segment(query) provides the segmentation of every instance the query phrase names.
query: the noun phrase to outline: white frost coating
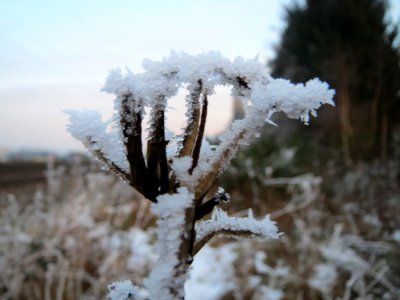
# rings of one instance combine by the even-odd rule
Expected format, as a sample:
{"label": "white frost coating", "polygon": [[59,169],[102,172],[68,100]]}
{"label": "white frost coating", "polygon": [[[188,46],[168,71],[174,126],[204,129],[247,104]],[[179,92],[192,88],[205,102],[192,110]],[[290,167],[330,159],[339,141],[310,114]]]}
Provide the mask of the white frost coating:
{"label": "white frost coating", "polygon": [[192,164],[192,157],[190,156],[183,156],[185,157],[178,158],[178,157],[173,159],[172,162],[171,166],[174,171],[177,178],[180,182],[184,182],[190,177],[189,172],[188,172]]}
{"label": "white frost coating", "polygon": [[203,221],[196,223],[196,240],[198,241],[216,234],[223,234],[235,238],[245,237],[249,236],[263,241],[273,239],[278,239],[280,235],[275,222],[271,221],[268,215],[263,218],[265,219],[258,220],[253,217],[252,209],[249,209],[248,217],[239,218],[239,217],[229,217],[226,212],[215,207],[210,220]]}
{"label": "white frost coating", "polygon": [[95,111],[85,110],[81,111],[68,110],[64,111],[70,116],[70,122],[68,125],[68,130],[72,136],[83,143],[89,152],[93,153],[99,151],[109,160],[124,171],[128,171],[129,167],[124,150],[121,139],[119,138],[119,134],[115,128],[108,130],[109,124],[101,120],[101,115]]}
{"label": "white frost coating", "polygon": [[[259,114],[262,121],[270,118],[272,113],[276,111],[282,111],[292,118],[300,118],[307,123],[309,114],[315,115],[315,111],[324,103],[333,105],[332,98],[335,92],[329,89],[327,84],[315,79],[311,80],[305,84],[291,84],[288,80],[271,78],[264,65],[255,60],[246,60],[238,58],[232,62],[215,52],[211,52],[195,56],[191,56],[183,53],[179,54],[173,52],[168,58],[164,58],[161,62],[146,60],[142,63],[146,73],[134,75],[130,71],[124,76],[120,70],[113,70],[109,75],[104,90],[121,96],[121,91],[134,91],[138,98],[142,98],[144,106],[153,106],[159,94],[168,97],[176,95],[178,89],[186,84],[192,84],[201,79],[203,83],[203,88],[211,95],[216,84],[233,85],[232,94],[244,100],[248,100],[253,104],[246,107],[246,119],[250,119]],[[238,87],[235,81],[237,77],[241,77],[249,85],[249,89]]]}
{"label": "white frost coating", "polygon": [[176,276],[176,268],[179,263],[177,255],[181,241],[181,236],[185,231],[184,225],[185,223],[185,210],[192,206],[194,197],[184,186],[178,189],[176,194],[165,194],[157,197],[157,203],[153,204],[152,208],[152,212],[158,216],[156,234],[157,232],[157,240],[155,249],[160,258],[156,263],[149,276],[144,283],[146,288],[150,294],[150,299],[164,299],[162,300],[177,299],[171,293],[171,287],[178,286],[182,286],[186,280],[184,272],[181,276]]}
{"label": "white frost coating", "polygon": [[271,111],[271,109],[283,112],[290,118],[300,118],[304,123],[308,123],[310,114],[316,117],[316,110],[323,104],[327,104],[334,105],[332,98],[334,94],[334,91],[329,89],[327,84],[322,82],[318,79],[312,79],[305,84],[293,84],[289,81],[284,79],[274,79],[266,85],[261,85],[256,87],[253,93],[253,103],[257,110]]}
{"label": "white frost coating", "polygon": [[109,293],[107,296],[107,300],[137,300],[141,299],[139,295],[140,293],[139,289],[137,287],[133,286],[131,281],[129,280],[125,280],[123,281],[113,282],[112,284],[108,285],[108,289]]}
{"label": "white frost coating", "polygon": [[265,122],[271,123],[270,117],[276,112],[284,112],[289,118],[299,118],[308,125],[309,119],[309,114],[316,116],[316,110],[323,104],[329,104],[334,105],[332,99],[334,94],[334,90],[329,90],[327,84],[315,79],[308,81],[306,85],[300,84],[295,85],[284,79],[272,79],[265,72],[260,70],[260,73],[265,75],[261,78],[255,78],[248,96],[251,100],[251,105],[245,106],[246,114],[244,119],[234,121],[229,129],[218,137],[222,141],[211,158],[207,155],[202,155],[199,162],[200,167],[195,169],[192,176],[194,181],[204,176],[211,166],[223,159],[223,165],[226,165],[236,154],[237,150],[246,145],[257,135]]}
{"label": "white frost coating", "polygon": [[122,71],[119,69],[114,69],[109,72],[109,73],[106,79],[106,81],[105,86],[101,90],[110,93],[112,93],[118,96],[125,94],[125,93],[133,91],[134,87],[134,74],[128,69],[126,69],[126,75],[123,75]]}
{"label": "white frost coating", "polygon": [[[332,99],[334,91],[329,89],[327,84],[315,79],[309,81],[305,84],[293,84],[283,79],[273,79],[269,74],[264,65],[256,60],[246,60],[240,57],[232,61],[223,57],[217,52],[210,52],[194,56],[182,53],[171,52],[170,56],[158,62],[147,60],[143,62],[145,73],[135,74],[128,70],[124,73],[120,70],[112,70],[108,76],[103,90],[116,95],[115,107],[116,113],[110,123],[102,123],[99,115],[92,112],[86,112],[82,113],[70,112],[71,118],[70,130],[73,135],[80,140],[92,151],[102,151],[112,162],[125,171],[129,169],[124,154],[124,150],[121,133],[121,129],[107,132],[105,127],[110,126],[118,129],[121,121],[133,122],[132,112],[145,114],[145,107],[158,107],[165,110],[168,98],[176,95],[181,87],[192,90],[201,79],[202,85],[202,90],[209,95],[213,94],[216,85],[232,85],[232,96],[237,97],[245,104],[245,119],[235,121],[227,131],[220,136],[221,143],[215,150],[211,150],[203,145],[197,167],[193,170],[192,175],[186,176],[182,184],[193,190],[195,184],[217,165],[216,169],[220,173],[242,146],[248,144],[252,138],[256,137],[265,122],[272,124],[271,117],[275,112],[284,112],[289,118],[299,118],[308,124],[310,114],[315,116],[318,108],[323,104],[333,104]],[[121,111],[123,101],[125,111]],[[188,110],[187,117],[192,116]],[[189,105],[189,110],[194,108]]]}

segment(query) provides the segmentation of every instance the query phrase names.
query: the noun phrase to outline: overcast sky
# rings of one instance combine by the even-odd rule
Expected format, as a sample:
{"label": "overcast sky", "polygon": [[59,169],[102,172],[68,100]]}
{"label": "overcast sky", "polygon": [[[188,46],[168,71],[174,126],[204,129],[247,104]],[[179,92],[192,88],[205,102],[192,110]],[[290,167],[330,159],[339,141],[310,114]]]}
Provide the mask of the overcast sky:
{"label": "overcast sky", "polygon": [[[141,71],[140,64],[143,58],[160,59],[172,50],[196,54],[212,50],[219,51],[225,56],[232,59],[238,56],[252,58],[259,54],[262,62],[272,57],[274,45],[278,42],[283,23],[283,6],[293,1],[287,0],[204,0],[199,1],[181,0],[153,1],[137,0],[89,1],[74,0],[64,1],[50,0],[14,1],[0,0],[0,146],[13,149],[23,147],[60,150],[82,149],[79,143],[73,140],[66,131],[67,116],[61,110],[70,108],[81,109],[86,108],[100,110],[106,117],[111,115],[113,96],[99,92],[108,72],[111,68],[127,66],[136,73]],[[229,117],[230,105],[221,101],[215,101],[209,132],[214,133],[222,129]]]}

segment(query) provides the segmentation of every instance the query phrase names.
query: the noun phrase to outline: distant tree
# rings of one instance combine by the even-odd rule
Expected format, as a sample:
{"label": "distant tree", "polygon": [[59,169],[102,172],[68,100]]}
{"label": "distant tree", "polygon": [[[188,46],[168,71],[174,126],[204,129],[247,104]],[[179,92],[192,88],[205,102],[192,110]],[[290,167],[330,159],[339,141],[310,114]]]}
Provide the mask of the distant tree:
{"label": "distant tree", "polygon": [[346,164],[351,164],[354,160],[367,159],[379,156],[385,158],[388,151],[388,140],[395,127],[400,125],[400,51],[396,41],[399,27],[389,23],[387,17],[388,3],[383,0],[307,0],[305,5],[294,4],[286,10],[286,26],[277,50],[276,58],[271,62],[272,75],[287,78],[295,82],[300,82],[318,77],[330,83],[336,90],[336,104],[339,109],[329,111],[338,118],[324,118],[335,120],[329,129],[329,133],[338,132],[334,144],[340,143]]}

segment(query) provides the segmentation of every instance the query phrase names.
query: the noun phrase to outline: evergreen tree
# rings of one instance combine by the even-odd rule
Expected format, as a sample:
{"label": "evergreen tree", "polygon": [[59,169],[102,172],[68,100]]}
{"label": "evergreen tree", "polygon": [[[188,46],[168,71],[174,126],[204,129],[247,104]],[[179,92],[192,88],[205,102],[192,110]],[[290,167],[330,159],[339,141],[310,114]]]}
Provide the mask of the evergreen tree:
{"label": "evergreen tree", "polygon": [[[388,150],[388,141],[392,133],[400,124],[400,51],[396,42],[398,35],[398,24],[389,24],[387,17],[388,3],[383,0],[307,0],[304,6],[295,4],[286,9],[286,17],[287,25],[283,33],[276,57],[271,64],[273,76],[284,77],[296,82],[304,81],[316,77],[328,81],[336,90],[336,110],[330,110],[326,117],[329,136],[334,136],[333,145],[340,144],[345,161],[348,165],[356,160],[373,158],[379,156],[386,157]],[[331,118],[328,114],[335,114],[335,118]]]}

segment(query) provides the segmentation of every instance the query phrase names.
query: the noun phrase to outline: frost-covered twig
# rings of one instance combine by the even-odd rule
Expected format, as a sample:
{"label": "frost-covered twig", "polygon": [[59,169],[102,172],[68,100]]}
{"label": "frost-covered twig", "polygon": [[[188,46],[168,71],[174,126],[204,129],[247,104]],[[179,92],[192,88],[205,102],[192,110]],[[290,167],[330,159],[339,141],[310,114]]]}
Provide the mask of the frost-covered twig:
{"label": "frost-covered twig", "polygon": [[260,220],[255,219],[251,209],[249,209],[248,216],[243,218],[231,217],[227,215],[227,213],[220,209],[216,208],[214,211],[211,219],[206,221],[202,221],[196,224],[196,242],[194,246],[194,254],[198,252],[210,239],[217,235],[223,235],[235,238],[241,238],[250,237],[265,241],[265,240],[278,239],[280,235],[276,226],[276,223],[270,220],[269,216],[265,216],[264,219]]}
{"label": "frost-covered twig", "polygon": [[130,181],[130,176],[128,162],[123,151],[121,150],[120,146],[121,142],[115,132],[107,132],[107,123],[102,122],[100,114],[98,112],[85,110],[86,111],[81,112],[70,110],[64,111],[69,114],[71,122],[68,127],[68,129],[74,137],[83,143],[91,154],[103,164],[103,166],[109,169],[120,177],[125,180]]}

